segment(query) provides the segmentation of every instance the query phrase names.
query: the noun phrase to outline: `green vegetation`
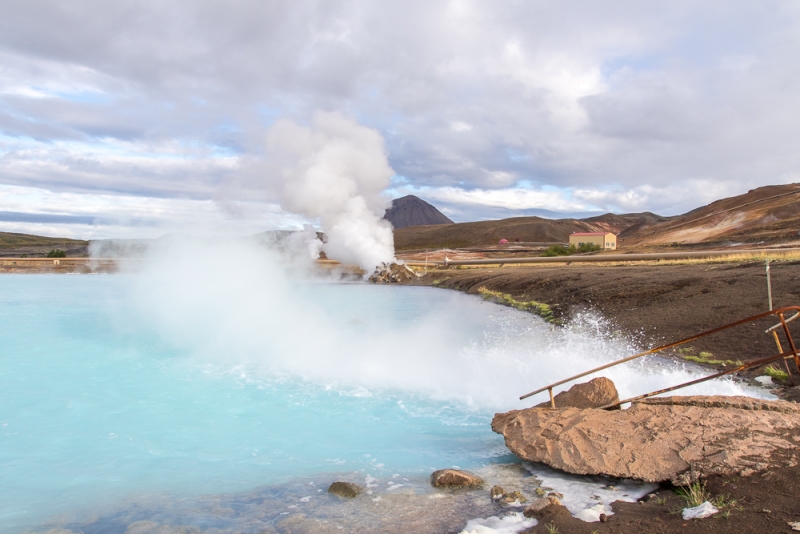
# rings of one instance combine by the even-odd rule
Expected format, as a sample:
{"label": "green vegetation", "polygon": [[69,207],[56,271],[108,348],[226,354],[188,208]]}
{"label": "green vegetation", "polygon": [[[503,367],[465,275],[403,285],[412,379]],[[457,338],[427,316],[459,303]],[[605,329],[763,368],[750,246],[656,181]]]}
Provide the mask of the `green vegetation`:
{"label": "green vegetation", "polygon": [[782,381],[786,381],[790,378],[786,371],[779,369],[772,364],[763,369],[763,373],[768,376],[776,380]]}
{"label": "green vegetation", "polygon": [[533,301],[519,301],[515,299],[510,295],[500,292],[490,290],[484,287],[480,287],[478,292],[484,299],[507,305],[517,309],[530,312],[536,314],[549,323],[560,325],[561,321],[555,317],[550,306],[546,304]]}
{"label": "green vegetation", "polygon": [[559,530],[553,522],[551,522],[546,525],[545,526],[548,534],[558,534]]}
{"label": "green vegetation", "polygon": [[594,244],[590,244],[582,244],[577,247],[573,245],[566,247],[559,245],[550,246],[541,256],[548,257],[567,256],[572,254],[594,252],[602,250],[600,246]]}
{"label": "green vegetation", "polygon": [[689,508],[698,506],[704,502],[710,500],[711,496],[705,487],[705,484],[698,481],[686,486],[675,489],[675,491],[685,502],[687,507]]}
{"label": "green vegetation", "polygon": [[49,258],[66,258],[66,254],[65,251],[58,249],[52,249],[47,253],[46,257]]}
{"label": "green vegetation", "polygon": [[739,360],[734,361],[732,360],[727,360],[715,359],[713,353],[706,351],[702,351],[698,354],[694,354],[694,348],[690,347],[685,347],[677,349],[677,351],[684,360],[707,365],[718,365],[726,368],[728,365],[739,366],[743,364],[743,362]]}

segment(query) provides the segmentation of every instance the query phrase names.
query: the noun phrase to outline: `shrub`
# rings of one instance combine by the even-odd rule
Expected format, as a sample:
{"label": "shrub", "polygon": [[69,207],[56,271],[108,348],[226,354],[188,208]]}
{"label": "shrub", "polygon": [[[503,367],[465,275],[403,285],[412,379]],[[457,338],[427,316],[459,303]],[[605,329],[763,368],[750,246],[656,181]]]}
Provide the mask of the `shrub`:
{"label": "shrub", "polygon": [[52,250],[47,253],[47,258],[65,258],[66,256],[66,252],[58,249],[50,249]]}
{"label": "shrub", "polygon": [[768,365],[764,370],[764,374],[773,378],[780,381],[787,381],[789,377],[786,371],[777,368],[773,365]]}
{"label": "shrub", "polygon": [[572,254],[569,248],[559,245],[553,245],[548,248],[543,254],[544,257],[551,257],[564,256]]}

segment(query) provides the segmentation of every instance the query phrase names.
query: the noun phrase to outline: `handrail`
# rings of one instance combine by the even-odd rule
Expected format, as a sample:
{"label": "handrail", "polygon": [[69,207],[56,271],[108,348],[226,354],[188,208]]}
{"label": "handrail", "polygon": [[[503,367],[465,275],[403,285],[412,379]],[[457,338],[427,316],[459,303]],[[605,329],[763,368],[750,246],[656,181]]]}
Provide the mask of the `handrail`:
{"label": "handrail", "polygon": [[[780,322],[778,326],[782,327],[792,350],[787,352],[781,351],[779,355],[754,361],[736,368],[712,375],[676,386],[623,401],[605,408],[615,407],[621,404],[688,386],[751,367],[764,364],[781,358],[786,359],[793,358],[800,373],[800,356],[786,324],[800,316],[800,306],[788,306],[759,314],[708,330],[672,343],[617,360],[548,385],[520,397],[520,401],[544,391],[549,391],[551,407],[555,409],[555,402],[553,394],[553,388],[608,368],[612,367],[689,342],[709,335],[772,315],[778,315]],[[792,310],[797,313],[788,320],[783,315]]]}

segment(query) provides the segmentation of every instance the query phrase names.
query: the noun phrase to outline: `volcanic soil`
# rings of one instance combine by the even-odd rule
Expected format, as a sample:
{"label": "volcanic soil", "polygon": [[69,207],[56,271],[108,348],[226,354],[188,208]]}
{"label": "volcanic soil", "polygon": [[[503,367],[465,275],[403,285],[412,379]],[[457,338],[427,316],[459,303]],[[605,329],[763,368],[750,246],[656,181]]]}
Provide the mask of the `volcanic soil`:
{"label": "volcanic soil", "polygon": [[[430,271],[412,283],[454,289],[476,294],[482,288],[506,294],[518,301],[534,301],[550,305],[556,320],[567,323],[585,310],[600,313],[609,321],[609,332],[623,332],[644,349],[679,340],[724,324],[751,316],[768,310],[765,266],[760,262],[606,266],[584,265],[454,269]],[[792,532],[789,522],[800,521],[800,466],[781,469],[771,468],[747,477],[712,477],[705,482],[709,493],[729,503],[721,513],[706,519],[683,521],[679,511],[686,505],[669,485],[664,485],[656,494],[637,503],[614,503],[615,514],[604,523],[585,523],[572,517],[565,509],[546,508],[538,526],[525,532],[592,533],[693,532],[714,534]],[[705,340],[686,344],[682,352],[670,352],[667,357],[679,359],[688,357],[718,361],[711,366],[719,369],[777,354],[775,342],[764,330],[778,321],[770,318],[719,333]],[[771,262],[771,278],[774,308],[800,304],[800,261]],[[777,393],[789,400],[798,400],[800,388],[785,384]],[[790,323],[793,336],[799,340],[800,323]],[[761,374],[760,370],[752,370],[741,377],[745,379]],[[792,380],[800,385],[800,376],[794,368]]]}

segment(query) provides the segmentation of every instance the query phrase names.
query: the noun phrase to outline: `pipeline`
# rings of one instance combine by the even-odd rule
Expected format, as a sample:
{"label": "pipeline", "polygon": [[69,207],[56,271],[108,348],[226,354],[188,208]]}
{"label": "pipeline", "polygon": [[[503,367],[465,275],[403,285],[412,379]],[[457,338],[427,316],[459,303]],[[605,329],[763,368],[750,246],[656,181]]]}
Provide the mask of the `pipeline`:
{"label": "pipeline", "polygon": [[745,254],[760,254],[765,255],[777,252],[800,252],[800,248],[788,248],[784,249],[754,249],[730,251],[694,251],[671,253],[612,254],[582,255],[524,258],[504,258],[461,260],[450,260],[446,259],[437,263],[444,266],[473,265],[524,264],[610,262],[673,260],[704,258],[712,258],[724,256],[731,256]]}

